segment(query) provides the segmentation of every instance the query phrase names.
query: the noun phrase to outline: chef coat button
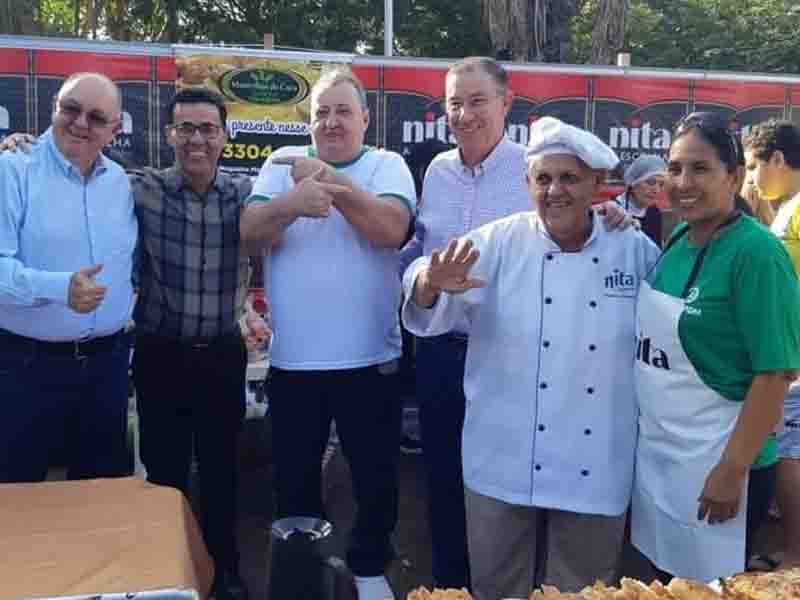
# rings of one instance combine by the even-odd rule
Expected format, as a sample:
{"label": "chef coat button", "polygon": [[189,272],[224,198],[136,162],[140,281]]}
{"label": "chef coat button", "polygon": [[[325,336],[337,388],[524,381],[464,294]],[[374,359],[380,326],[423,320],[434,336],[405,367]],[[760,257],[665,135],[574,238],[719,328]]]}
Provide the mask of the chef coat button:
{"label": "chef coat button", "polygon": [[541,469],[541,465],[537,464],[534,467],[536,471],[540,471]]}
{"label": "chef coat button", "polygon": [[539,430],[537,431],[543,431],[545,430],[545,426],[543,424],[539,424],[537,429]]}
{"label": "chef coat button", "polygon": [[551,254],[547,254],[546,257],[547,260],[553,260],[553,255]]}
{"label": "chef coat button", "polygon": [[547,388],[547,384],[546,382],[542,382],[539,387],[542,389],[546,389]]}
{"label": "chef coat button", "polygon": [[590,344],[589,346],[589,350],[591,351],[595,351],[596,350],[596,346],[594,344]]}
{"label": "chef coat button", "polygon": [[592,387],[588,387],[586,390],[588,394],[593,394],[594,392],[594,388]]}
{"label": "chef coat button", "polygon": [[543,347],[548,348],[550,346],[550,342],[546,340],[544,341],[543,342]]}
{"label": "chef coat button", "polygon": [[589,435],[591,435],[591,429],[588,429],[588,428],[584,430],[584,434],[588,436]]}
{"label": "chef coat button", "polygon": [[590,301],[589,306],[593,308],[597,307],[597,302],[595,301]]}
{"label": "chef coat button", "polygon": [[581,471],[581,475],[584,476],[588,476],[590,471],[585,469]]}
{"label": "chef coat button", "polygon": [[552,298],[548,297],[546,297],[545,300],[545,304],[551,304],[552,302]]}
{"label": "chef coat button", "polygon": [[596,264],[599,263],[599,258],[597,257],[593,257],[592,261]]}

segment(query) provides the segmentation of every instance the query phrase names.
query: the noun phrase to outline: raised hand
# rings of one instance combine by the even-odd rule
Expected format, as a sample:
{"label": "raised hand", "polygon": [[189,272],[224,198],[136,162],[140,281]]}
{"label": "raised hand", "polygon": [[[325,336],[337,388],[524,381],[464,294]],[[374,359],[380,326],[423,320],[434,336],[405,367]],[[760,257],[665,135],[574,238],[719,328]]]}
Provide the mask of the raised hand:
{"label": "raised hand", "polygon": [[70,281],[68,296],[68,305],[74,311],[80,313],[88,313],[96,309],[104,299],[107,290],[106,286],[97,284],[93,278],[103,269],[102,265],[95,265],[90,267],[86,267],[72,274]]}
{"label": "raised hand", "polygon": [[456,240],[451,240],[444,251],[434,250],[432,253],[426,276],[428,285],[434,290],[445,291],[451,293],[462,293],[470,289],[482,287],[486,284],[483,280],[470,278],[469,273],[471,269],[478,260],[480,253],[473,245],[471,240],[464,238]]}
{"label": "raised hand", "polygon": [[302,216],[313,218],[327,218],[330,213],[330,208],[334,201],[335,194],[349,192],[350,188],[337,184],[321,181],[325,175],[324,169],[321,169],[299,182],[295,188],[299,202],[298,210]]}

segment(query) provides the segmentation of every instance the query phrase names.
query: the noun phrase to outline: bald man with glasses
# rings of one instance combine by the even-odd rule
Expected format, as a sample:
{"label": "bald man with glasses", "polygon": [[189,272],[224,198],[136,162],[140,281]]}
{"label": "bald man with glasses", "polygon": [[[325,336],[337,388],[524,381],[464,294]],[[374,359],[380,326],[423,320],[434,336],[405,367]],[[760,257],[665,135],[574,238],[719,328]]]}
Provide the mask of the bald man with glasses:
{"label": "bald man with glasses", "polygon": [[[205,540],[216,567],[212,596],[219,600],[242,599],[248,593],[238,573],[238,555],[235,527],[236,515],[237,445],[245,410],[246,352],[238,322],[247,285],[248,257],[239,244],[239,217],[241,205],[250,194],[251,184],[248,177],[231,175],[217,168],[227,137],[225,103],[219,95],[206,89],[193,88],[179,91],[167,108],[166,140],[175,152],[175,164],[168,169],[130,171],[130,179],[139,231],[133,276],[138,295],[134,316],[137,337],[133,368],[139,414],[140,452],[151,482],[188,491],[190,462],[194,451],[199,466],[201,519]],[[58,114],[86,124],[90,135],[110,114],[60,98],[55,102]],[[266,326],[256,314],[248,312],[245,327],[250,338],[265,338]],[[23,148],[33,141],[29,135],[13,134],[0,145],[0,149]],[[0,350],[0,382],[3,375],[2,355]],[[34,147],[33,154],[41,150],[41,142]]]}
{"label": "bald man with glasses", "polygon": [[52,124],[29,155],[8,153],[0,156],[0,345],[0,483],[43,481],[56,452],[67,446],[67,476],[71,479],[121,476],[128,470],[126,447],[129,345],[125,331],[133,307],[132,266],[137,229],[130,183],[122,167],[100,154],[120,130],[121,110],[119,90],[107,77],[94,73],[79,73],[68,78],[59,90],[53,107]]}

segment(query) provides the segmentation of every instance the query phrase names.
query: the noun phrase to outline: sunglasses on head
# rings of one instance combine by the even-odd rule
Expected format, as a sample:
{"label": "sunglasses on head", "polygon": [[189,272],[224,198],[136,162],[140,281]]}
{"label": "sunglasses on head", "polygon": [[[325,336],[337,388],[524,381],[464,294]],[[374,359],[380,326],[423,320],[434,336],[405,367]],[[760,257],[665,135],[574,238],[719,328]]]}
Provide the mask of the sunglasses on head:
{"label": "sunglasses on head", "polygon": [[87,124],[90,129],[99,129],[106,128],[115,124],[117,120],[110,118],[98,110],[85,110],[83,106],[77,101],[68,99],[58,99],[56,102],[56,111],[67,119],[71,123],[78,119],[81,114],[85,114]]}
{"label": "sunglasses on head", "polygon": [[738,164],[744,164],[744,155],[742,145],[737,133],[729,127],[728,122],[717,113],[701,111],[692,113],[682,118],[676,125],[674,131],[675,137],[684,133],[689,129],[698,128],[709,140],[725,144],[729,150],[733,160]]}

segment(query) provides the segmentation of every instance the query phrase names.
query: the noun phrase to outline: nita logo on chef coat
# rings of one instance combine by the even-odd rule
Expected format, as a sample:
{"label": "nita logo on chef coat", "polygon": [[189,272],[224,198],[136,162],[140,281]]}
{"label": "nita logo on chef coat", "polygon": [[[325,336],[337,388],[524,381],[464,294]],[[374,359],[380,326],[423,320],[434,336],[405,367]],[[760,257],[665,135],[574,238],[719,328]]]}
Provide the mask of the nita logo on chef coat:
{"label": "nita logo on chef coat", "polygon": [[607,275],[604,279],[604,285],[607,290],[617,292],[636,292],[636,277],[632,274],[626,273],[618,269],[614,269],[611,274]]}
{"label": "nita logo on chef coat", "polygon": [[669,360],[666,352],[653,344],[651,338],[638,335],[637,340],[636,360],[640,361],[655,368],[670,370]]}

